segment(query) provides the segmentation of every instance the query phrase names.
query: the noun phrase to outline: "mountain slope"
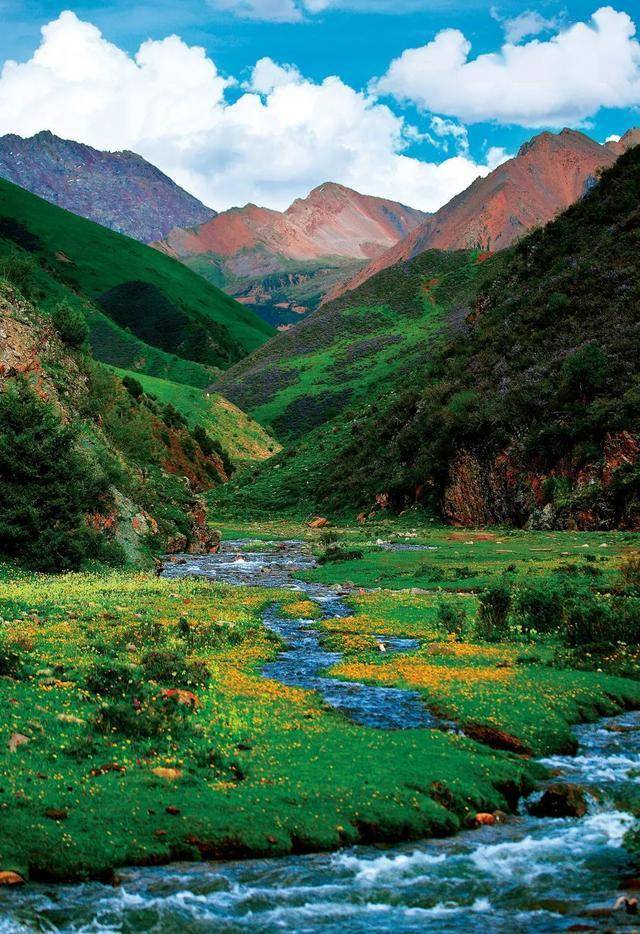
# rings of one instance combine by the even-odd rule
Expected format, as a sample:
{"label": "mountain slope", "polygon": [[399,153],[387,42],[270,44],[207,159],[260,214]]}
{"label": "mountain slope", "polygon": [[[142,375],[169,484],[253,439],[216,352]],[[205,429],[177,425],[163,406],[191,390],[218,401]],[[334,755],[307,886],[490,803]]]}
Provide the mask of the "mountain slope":
{"label": "mountain slope", "polygon": [[116,368],[116,373],[122,378],[134,378],[140,383],[146,395],[174,408],[183,415],[190,427],[202,426],[209,436],[228,457],[234,468],[265,460],[281,450],[281,445],[269,436],[265,429],[226,399],[213,391],[203,392],[198,388]]}
{"label": "mountain slope", "polygon": [[62,139],[46,130],[26,139],[12,134],[0,137],[0,176],[60,207],[145,243],[165,237],[172,228],[194,226],[214,217],[216,212],[204,205],[143,158],[131,152],[102,152],[80,143]]}
{"label": "mountain slope", "polygon": [[[627,151],[588,194],[550,224],[481,264],[482,274],[465,296],[452,289],[441,319],[440,337],[409,367],[381,383],[365,404],[359,403],[290,446],[269,468],[242,479],[226,498],[233,509],[353,510],[385,507],[400,510],[418,502],[460,525],[511,523],[543,528],[640,529],[640,377],[637,370],[640,339],[640,146]],[[393,270],[383,271],[360,288],[373,288],[388,275],[409,275],[433,254],[428,252]]]}
{"label": "mountain slope", "polygon": [[93,361],[83,340],[87,330],[80,313],[61,304],[52,315],[42,312],[34,302],[27,302],[13,286],[0,278],[0,554],[36,568],[54,570],[78,567],[85,561],[149,563],[151,555],[171,548],[206,547],[208,536],[205,526],[203,505],[198,494],[227,479],[224,452],[217,452],[207,433],[192,427],[171,407],[140,393],[134,381],[121,381],[105,367]]}
{"label": "mountain slope", "polygon": [[452,302],[462,303],[478,277],[484,276],[484,266],[474,251],[428,251],[409,267],[400,266],[384,271],[354,292],[313,313],[292,330],[279,334],[256,351],[221,375],[214,385],[216,389],[264,425],[283,442],[290,443],[347,409],[361,406],[380,386],[413,369],[417,360],[429,354]]}
{"label": "mountain slope", "polygon": [[325,183],[312,191],[307,198],[296,200],[284,213],[250,205],[226,211],[195,229],[172,231],[156,248],[179,259],[276,323],[289,323],[316,306],[327,289],[396,242],[424,220],[424,213],[389,200],[363,195],[337,184]]}
{"label": "mountain slope", "polygon": [[[151,248],[63,210],[4,180],[0,180],[0,263],[28,263],[37,288],[43,293],[38,299],[44,308],[50,307],[62,297],[83,305],[91,324],[108,321],[108,327],[119,328],[123,342],[135,343],[136,368],[146,369],[144,346],[152,346],[156,353],[174,355],[207,368],[226,367],[263,343],[273,332],[262,320],[179,263]],[[102,332],[96,343],[96,353],[106,362],[132,368],[131,352],[120,358]],[[203,385],[212,378],[210,372]]]}
{"label": "mountain slope", "polygon": [[475,248],[493,252],[507,247],[533,228],[542,226],[581,197],[595,181],[599,170],[612,165],[621,153],[638,141],[639,131],[630,131],[618,142],[602,145],[579,132],[566,129],[558,134],[542,133],[522,146],[516,157],[505,162],[484,178],[479,178],[400,242],[357,273],[349,282],[334,289],[327,297],[328,301],[361,284],[380,270],[411,259],[427,249],[462,249]]}

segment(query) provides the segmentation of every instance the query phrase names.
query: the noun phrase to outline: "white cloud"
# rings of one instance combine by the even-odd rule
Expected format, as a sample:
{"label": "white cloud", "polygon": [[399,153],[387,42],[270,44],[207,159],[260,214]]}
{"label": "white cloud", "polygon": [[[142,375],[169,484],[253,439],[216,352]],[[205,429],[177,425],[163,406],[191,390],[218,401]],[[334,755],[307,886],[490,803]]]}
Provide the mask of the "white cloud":
{"label": "white cloud", "polygon": [[606,138],[605,143],[612,142],[619,142],[621,138],[621,136],[617,134],[612,134],[607,137]]}
{"label": "white cloud", "polygon": [[[67,12],[43,28],[41,44],[29,62],[7,62],[0,76],[0,133],[16,132],[26,137],[42,129],[104,149],[130,149],[140,153],[205,202],[219,209],[251,201],[280,209],[321,182],[332,180],[371,194],[394,198],[429,211],[436,208],[494,166],[495,154],[479,165],[464,152],[438,163],[428,163],[407,155],[407,146],[422,135],[369,93],[356,91],[336,76],[317,84],[305,78],[293,65],[279,65],[266,57],[257,62],[248,85],[236,100],[228,97],[227,90],[234,81],[221,75],[202,49],[188,46],[177,37],[145,42],[133,58],[104,39],[98,29]],[[461,139],[464,131],[453,123],[446,131]]]}
{"label": "white cloud", "polygon": [[457,118],[467,123],[491,121],[528,127],[578,125],[604,107],[624,107],[640,105],[640,45],[635,37],[636,27],[628,14],[604,6],[596,11],[589,23],[577,23],[544,41],[534,39],[522,45],[507,43],[498,51],[470,59],[471,43],[458,29],[444,29],[432,41],[419,48],[407,50],[392,62],[386,74],[372,86],[374,91],[413,103],[425,110]]}
{"label": "white cloud", "polygon": [[505,33],[505,38],[508,43],[517,44],[523,39],[558,29],[561,21],[558,17],[546,18],[536,11],[526,11],[512,18],[502,18],[497,8],[491,8],[490,15],[501,24]]}
{"label": "white cloud", "polygon": [[430,127],[432,132],[435,136],[445,140],[450,136],[456,144],[460,152],[468,153],[469,149],[468,133],[466,127],[454,121],[443,118],[437,115],[432,115],[430,122]]}

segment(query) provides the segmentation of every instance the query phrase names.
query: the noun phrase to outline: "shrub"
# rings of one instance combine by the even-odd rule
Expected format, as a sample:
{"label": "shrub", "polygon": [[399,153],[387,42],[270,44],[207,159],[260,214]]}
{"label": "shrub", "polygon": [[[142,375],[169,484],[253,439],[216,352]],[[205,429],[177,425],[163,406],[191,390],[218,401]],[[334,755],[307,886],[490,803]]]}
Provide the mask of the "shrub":
{"label": "shrub", "polygon": [[511,605],[511,589],[505,582],[497,582],[488,587],[479,597],[479,608],[478,619],[476,623],[476,631],[479,638],[489,642],[498,642],[508,638],[510,633],[509,618],[509,613]]}
{"label": "shrub", "polygon": [[206,684],[211,676],[207,664],[199,660],[191,661],[187,659],[185,655],[178,652],[167,650],[155,650],[146,654],[141,661],[146,679],[161,683],[178,684],[188,687],[199,686]]}
{"label": "shrub", "polygon": [[640,593],[640,555],[633,555],[626,560],[620,569],[620,576],[623,587]]}
{"label": "shrub", "polygon": [[52,314],[53,324],[63,342],[73,348],[81,348],[86,342],[89,335],[89,328],[82,312],[67,301],[63,301],[56,305]]}
{"label": "shrub", "polygon": [[467,619],[464,608],[452,603],[449,602],[445,603],[440,603],[437,608],[437,621],[439,626],[446,631],[448,635],[452,636],[457,639],[461,638],[465,630]]}
{"label": "shrub", "polygon": [[363,552],[359,550],[344,550],[337,547],[333,547],[327,549],[323,555],[318,559],[318,563],[322,565],[327,563],[357,560],[362,559],[363,555]]}
{"label": "shrub", "polygon": [[96,727],[103,733],[118,732],[134,738],[147,738],[156,737],[169,739],[184,732],[190,726],[191,708],[178,702],[176,698],[156,697],[148,694],[142,700],[136,699],[110,700],[102,706],[95,720]]}
{"label": "shrub", "polygon": [[37,275],[38,267],[36,261],[29,255],[14,250],[3,260],[0,266],[0,274],[6,278],[28,301],[37,295]]}
{"label": "shrub", "polygon": [[564,610],[565,636],[566,644],[571,648],[609,644],[613,641],[612,636],[614,632],[618,633],[617,626],[611,616],[611,607],[604,599],[588,592],[575,591],[565,602]]}
{"label": "shrub", "polygon": [[564,597],[563,591],[548,580],[542,581],[535,580],[527,583],[519,589],[515,596],[514,607],[523,634],[528,635],[532,632],[547,634],[561,629]]}
{"label": "shrub", "polygon": [[21,674],[22,668],[22,657],[16,646],[11,644],[4,634],[0,634],[0,676],[16,678]]}
{"label": "shrub", "polygon": [[143,687],[142,673],[140,667],[112,658],[105,658],[95,663],[89,670],[86,677],[86,688],[92,693],[116,698],[132,696],[135,692],[142,693]]}
{"label": "shrub", "polygon": [[144,390],[142,385],[135,377],[126,376],[122,378],[122,383],[125,388],[132,397],[137,400],[141,398],[144,394]]}

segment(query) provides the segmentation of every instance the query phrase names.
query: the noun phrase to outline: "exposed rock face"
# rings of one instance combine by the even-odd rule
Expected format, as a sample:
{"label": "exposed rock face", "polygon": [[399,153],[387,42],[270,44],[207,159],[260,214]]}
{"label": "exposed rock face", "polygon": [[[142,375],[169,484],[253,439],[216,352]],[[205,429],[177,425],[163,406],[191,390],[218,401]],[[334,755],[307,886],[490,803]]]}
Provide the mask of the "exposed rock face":
{"label": "exposed rock face", "polygon": [[[640,529],[640,513],[626,510],[617,513],[612,506],[611,488],[622,479],[624,471],[635,466],[640,460],[640,437],[626,431],[605,436],[602,459],[586,467],[575,463],[569,458],[555,466],[552,472],[542,473],[521,462],[514,451],[505,451],[494,457],[463,449],[450,465],[449,480],[443,496],[443,512],[453,524],[468,527],[502,524],[527,525],[532,528],[552,529],[606,530],[614,528]],[[555,503],[549,489],[550,481],[567,480],[573,492],[571,502]]]}
{"label": "exposed rock face", "polygon": [[640,129],[629,130],[620,141],[602,145],[579,132],[566,129],[558,134],[543,132],[522,146],[516,157],[505,162],[484,178],[479,178],[388,251],[363,268],[355,277],[326,296],[325,301],[329,301],[360,285],[376,273],[395,264],[405,262],[428,249],[449,250],[475,248],[493,252],[507,247],[535,227],[542,226],[581,197],[594,183],[599,169],[612,165],[623,152],[640,142]]}
{"label": "exposed rock face", "polygon": [[251,204],[226,211],[192,230],[174,230],[161,242],[153,244],[216,282],[222,281],[226,290],[240,301],[253,307],[273,324],[291,324],[300,315],[312,310],[327,291],[351,276],[365,263],[384,252],[425,220],[427,214],[392,201],[360,194],[341,185],[325,183],[312,191],[307,198],[296,200],[284,213]]}
{"label": "exposed rock face", "polygon": [[242,258],[243,272],[263,271],[265,262],[264,252],[296,260],[315,260],[323,257],[338,256],[359,259],[368,259],[381,253],[424,221],[426,214],[392,201],[360,194],[338,184],[325,183],[312,191],[306,199],[297,199],[284,213],[250,204],[225,211],[193,230],[173,230],[160,247],[179,257],[213,253],[223,257],[234,257],[244,251],[260,249],[263,254],[255,256],[252,271],[251,260],[244,254]]}
{"label": "exposed rock face", "polygon": [[27,139],[11,134],[0,138],[0,176],[61,207],[145,243],[162,238],[174,227],[200,224],[215,216],[215,212],[182,189],[158,169],[133,152],[102,152],[80,143],[61,139],[46,131]]}

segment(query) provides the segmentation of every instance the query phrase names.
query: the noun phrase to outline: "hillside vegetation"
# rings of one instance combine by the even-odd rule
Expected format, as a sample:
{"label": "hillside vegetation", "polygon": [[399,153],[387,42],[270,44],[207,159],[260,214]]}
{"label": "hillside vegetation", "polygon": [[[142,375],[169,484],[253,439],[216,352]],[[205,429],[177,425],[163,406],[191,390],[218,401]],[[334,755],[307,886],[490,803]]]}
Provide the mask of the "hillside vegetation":
{"label": "hillside vegetation", "polygon": [[[461,524],[513,523],[565,528],[637,528],[640,523],[640,471],[638,347],[640,343],[640,147],[622,156],[587,196],[542,230],[536,231],[514,248],[484,262],[473,283],[444,294],[434,329],[440,338],[418,346],[408,366],[369,381],[369,400],[350,396],[336,420],[303,437],[301,444],[280,456],[278,474],[246,477],[231,508],[368,510],[377,506],[401,510],[417,502]],[[385,276],[422,277],[422,288],[429,288],[426,253],[404,267],[396,267],[368,281],[372,296],[386,294]],[[239,367],[222,380],[233,398],[249,401],[252,369],[280,344],[280,336],[240,366],[246,375],[235,392],[232,384]],[[278,407],[288,420],[285,389],[249,407],[260,420],[277,427]],[[360,291],[325,310],[329,321],[350,317],[344,303],[352,303],[352,314],[367,318]],[[286,374],[292,360],[283,353],[272,366],[272,374]],[[321,341],[324,333],[322,311],[312,318]],[[447,254],[451,263],[461,263],[462,254]]]}
{"label": "hillside vegetation", "polygon": [[217,393],[208,391],[204,393],[198,388],[124,370],[115,370],[123,378],[133,378],[139,381],[146,395],[175,408],[186,420],[191,428],[200,425],[228,456],[234,466],[240,466],[269,458],[281,449],[281,445],[268,434],[265,429],[226,399]]}
{"label": "hillside vegetation", "polygon": [[400,380],[431,352],[433,343],[450,313],[458,315],[477,278],[483,275],[478,253],[472,251],[448,253],[430,250],[406,267],[395,267],[385,271],[353,293],[316,312],[291,330],[280,334],[221,376],[215,384],[217,389],[268,428],[283,442],[301,438],[318,425],[322,425],[349,407],[361,406],[381,386]]}
{"label": "hillside vegetation", "polygon": [[[152,555],[170,550],[208,548],[209,539],[201,493],[226,480],[234,468],[225,449],[194,416],[189,420],[168,400],[144,392],[142,385],[129,375],[122,379],[90,356],[87,340],[87,324],[79,311],[63,301],[48,316],[23,298],[14,288],[0,279],[0,487],[0,554],[27,566],[47,570],[71,569],[93,561],[111,564],[148,563]],[[226,433],[230,435],[234,413],[228,414]],[[247,420],[241,416],[238,421],[240,434]]]}
{"label": "hillside vegetation", "polygon": [[[82,308],[91,325],[93,350],[98,359],[117,365],[204,386],[211,379],[213,367],[226,367],[263,343],[274,331],[252,313],[176,261],[144,245],[63,210],[6,181],[0,179],[0,262],[9,278],[15,281],[16,268],[31,266],[32,292],[42,310],[49,310],[63,297]],[[185,365],[176,363],[175,355],[189,362]]]}

